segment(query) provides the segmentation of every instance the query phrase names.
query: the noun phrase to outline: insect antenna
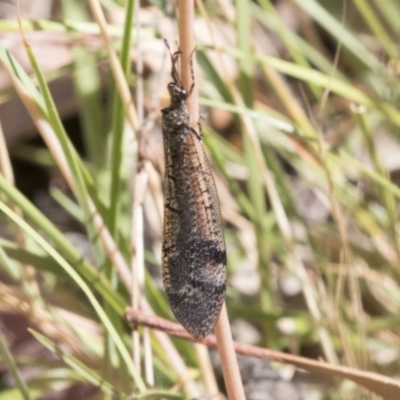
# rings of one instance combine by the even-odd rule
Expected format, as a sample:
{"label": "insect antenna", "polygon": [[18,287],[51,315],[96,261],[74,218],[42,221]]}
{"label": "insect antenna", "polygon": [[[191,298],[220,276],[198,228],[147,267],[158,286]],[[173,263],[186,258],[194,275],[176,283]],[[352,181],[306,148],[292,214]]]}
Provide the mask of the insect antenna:
{"label": "insect antenna", "polygon": [[179,49],[173,53],[172,52],[168,42],[165,38],[164,42],[169,52],[172,64],[171,72],[171,76],[175,84],[176,84],[182,88],[183,88],[180,78],[177,66],[180,54],[182,54],[182,53]]}
{"label": "insect antenna", "polygon": [[197,47],[196,45],[195,47],[192,51],[190,55],[190,67],[191,71],[192,83],[190,89],[188,93],[188,97],[190,97],[191,93],[192,93],[195,85],[195,79],[194,68],[193,57],[196,51]]}

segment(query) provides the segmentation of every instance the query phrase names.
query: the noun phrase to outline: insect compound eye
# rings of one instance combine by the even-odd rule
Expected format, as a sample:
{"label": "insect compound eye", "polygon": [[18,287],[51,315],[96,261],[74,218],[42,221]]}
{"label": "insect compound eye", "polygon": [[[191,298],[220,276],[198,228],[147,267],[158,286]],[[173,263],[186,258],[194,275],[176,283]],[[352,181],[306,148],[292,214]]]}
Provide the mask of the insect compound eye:
{"label": "insect compound eye", "polygon": [[168,84],[168,89],[170,93],[179,94],[181,94],[184,89],[183,90],[180,86],[173,82],[172,82]]}

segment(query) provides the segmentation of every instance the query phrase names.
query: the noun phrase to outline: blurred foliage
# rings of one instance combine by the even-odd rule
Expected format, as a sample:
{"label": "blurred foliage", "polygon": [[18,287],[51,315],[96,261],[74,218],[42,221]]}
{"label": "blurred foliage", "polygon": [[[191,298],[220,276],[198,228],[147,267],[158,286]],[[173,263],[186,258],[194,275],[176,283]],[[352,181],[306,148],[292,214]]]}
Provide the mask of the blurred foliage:
{"label": "blurred foliage", "polygon": [[[400,375],[398,313],[400,309],[399,180],[399,67],[399,36],[400,4],[395,0],[357,0],[351,1],[283,0],[236,1],[200,2],[196,17],[198,80],[202,96],[204,141],[215,173],[225,227],[228,255],[228,284],[227,304],[232,323],[243,319],[259,332],[258,344],[394,377]],[[102,48],[93,49],[90,41],[99,31],[87,7],[78,1],[61,1],[58,20],[22,21],[23,32],[63,33],[69,36],[73,62],[44,75],[33,49],[25,47],[34,73],[31,78],[1,44],[9,32],[18,32],[17,20],[0,20],[0,60],[25,90],[35,123],[45,121],[55,135],[45,150],[22,142],[10,149],[11,156],[41,166],[49,175],[60,176],[60,157],[66,162],[74,192],[50,184],[53,201],[85,234],[86,255],[59,227],[17,189],[6,173],[8,154],[1,147],[0,204],[6,233],[0,240],[0,263],[5,296],[0,296],[0,304],[7,313],[27,318],[33,337],[63,361],[56,368],[38,353],[34,357],[2,351],[2,362],[11,373],[13,383],[0,388],[10,398],[36,398],[55,389],[66,390],[86,381],[100,389],[90,398],[128,398],[133,390],[141,398],[194,398],[202,381],[192,344],[172,340],[182,360],[170,356],[159,337],[139,329],[145,340],[151,340],[156,388],[165,388],[155,393],[146,389],[145,377],[131,359],[132,345],[130,329],[123,322],[124,308],[131,304],[129,289],[120,279],[94,219],[93,206],[104,222],[126,264],[131,264],[141,220],[132,220],[132,206],[140,195],[131,184],[135,169],[144,163],[148,184],[143,204],[146,271],[143,294],[157,315],[173,318],[160,283],[161,194],[159,115],[154,116],[151,103],[167,94],[158,81],[160,57],[165,51],[162,39],[166,28],[176,30],[168,1],[150,1],[143,4],[141,29],[135,25],[134,1],[103,3],[106,10],[126,17],[122,28],[115,22],[108,27],[127,81],[134,83],[136,106],[146,119],[132,131]],[[46,83],[55,78],[72,77],[84,151],[78,154],[58,113]],[[347,382],[307,388],[319,399],[374,399],[375,395]],[[142,93],[136,76],[138,33],[145,71]],[[145,157],[138,160],[137,130],[144,134]],[[183,359],[189,368],[184,387],[177,366]],[[10,392],[12,386],[19,388],[20,397]],[[142,347],[142,363],[149,355]],[[146,124],[155,122],[149,132]],[[25,373],[33,365],[33,373]]]}

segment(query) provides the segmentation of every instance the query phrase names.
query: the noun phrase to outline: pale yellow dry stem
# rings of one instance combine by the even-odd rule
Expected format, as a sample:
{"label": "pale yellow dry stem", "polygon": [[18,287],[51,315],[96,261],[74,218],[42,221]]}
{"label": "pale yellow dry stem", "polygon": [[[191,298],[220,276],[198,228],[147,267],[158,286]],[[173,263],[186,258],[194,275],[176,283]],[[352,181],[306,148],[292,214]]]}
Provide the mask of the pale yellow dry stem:
{"label": "pale yellow dry stem", "polygon": [[[144,250],[143,233],[144,229],[143,222],[143,205],[148,179],[147,169],[144,167],[136,174],[135,193],[132,215],[133,219],[132,224],[132,274],[133,278],[132,283],[132,308],[138,310],[140,306],[140,298],[142,297],[144,282]],[[146,384],[150,387],[154,387],[154,375],[152,358],[152,354],[149,337],[149,328],[143,329],[143,343],[145,347],[144,355]],[[133,358],[140,371],[140,338],[139,333],[135,327],[132,332],[133,344]]]}
{"label": "pale yellow dry stem", "polygon": [[140,18],[140,2],[136,0],[135,5],[135,17],[136,39],[136,54],[137,52],[136,61],[136,103],[138,122],[138,129],[142,130],[144,121],[144,105],[143,70],[143,61],[141,43],[141,38],[140,31],[141,33]]}
{"label": "pale yellow dry stem", "polygon": [[[271,205],[277,220],[278,226],[288,249],[288,253],[286,261],[288,267],[292,273],[296,275],[302,284],[302,288],[307,305],[317,327],[317,331],[326,357],[331,363],[338,364],[338,359],[329,335],[328,331],[322,324],[322,317],[320,309],[318,305],[318,296],[309,277],[302,261],[295,255],[294,250],[293,235],[291,227],[285,211],[277,191],[273,177],[264,159],[258,137],[253,126],[252,122],[248,116],[242,114],[241,118],[246,129],[246,132],[252,144],[255,155],[258,163],[265,187],[271,202]],[[236,105],[244,106],[241,97],[235,89],[234,93]]]}
{"label": "pale yellow dry stem", "polygon": [[193,128],[197,129],[197,125],[199,121],[198,87],[196,81],[193,81],[193,75],[196,70],[196,59],[193,52],[195,49],[195,44],[193,31],[194,15],[194,0],[178,0],[179,22],[179,42],[180,50],[182,53],[180,57],[180,75],[183,86],[188,92],[194,83],[192,91],[187,103],[187,108],[191,118],[191,123]]}
{"label": "pale yellow dry stem", "polygon": [[[3,63],[4,68],[7,70],[14,87],[18,93],[20,98],[27,109],[34,123],[41,135],[44,141],[72,192],[75,193],[75,189],[72,175],[70,170],[62,148],[54,131],[29,93],[18,79],[8,67],[7,65]],[[89,197],[88,204],[90,213],[108,256],[113,263],[117,268],[121,280],[129,291],[131,284],[131,277],[129,268],[114,241],[110,233],[105,225],[92,200]],[[25,47],[29,47],[29,45],[22,33]]]}
{"label": "pale yellow dry stem", "polygon": [[149,178],[149,189],[154,200],[154,201],[158,216],[162,226],[164,213],[163,208],[164,208],[162,187],[160,177],[152,164],[153,163],[146,163],[145,167],[147,171]]}
{"label": "pale yellow dry stem", "polygon": [[90,7],[95,20],[98,23],[105,46],[110,64],[111,70],[124,108],[129,122],[132,128],[133,132],[137,132],[138,126],[138,121],[136,112],[129,88],[128,84],[125,78],[125,76],[117,55],[114,49],[109,35],[107,29],[107,23],[100,4],[98,0],[89,0]]}
{"label": "pale yellow dry stem", "polygon": [[4,136],[2,128],[0,123],[0,171],[7,181],[11,183],[12,184],[14,184],[14,177],[12,168],[11,163],[7,149],[7,147]]}
{"label": "pale yellow dry stem", "polygon": [[315,24],[311,16],[308,15],[299,5],[292,2],[292,6],[293,6],[296,13],[299,12],[299,18],[300,30],[304,36],[304,39],[316,50],[327,59],[329,59],[331,55],[328,51],[326,46],[323,41],[323,37],[318,30],[318,25]]}
{"label": "pale yellow dry stem", "polygon": [[[352,254],[348,245],[345,224],[340,205],[336,197],[334,190],[334,185],[329,167],[326,161],[325,145],[322,133],[318,134],[321,166],[325,173],[327,178],[329,193],[330,206],[333,218],[338,227],[343,250],[344,260],[340,265],[346,270],[350,283],[350,290],[353,308],[353,317],[356,319],[360,334],[359,339],[364,342],[365,336],[365,330],[360,322],[363,318],[360,294],[358,287],[358,283],[352,272],[354,264]],[[346,327],[343,324],[341,318],[338,318],[337,314],[340,307],[341,299],[343,295],[343,284],[344,270],[338,275],[338,281],[336,295],[335,310],[329,314],[337,321],[338,332],[341,338],[341,342],[346,355],[348,365],[353,366],[357,365],[353,349],[349,341]],[[365,348],[365,344],[360,347]]]}
{"label": "pale yellow dry stem", "polygon": [[[302,281],[303,292],[309,309],[317,326],[317,330],[325,355],[330,363],[338,364],[338,359],[326,328],[322,326],[322,317],[315,291],[309,277],[301,260],[294,256],[293,237],[290,225],[276,189],[274,181],[270,171],[265,163],[254,127],[250,119],[245,116],[240,116],[254,149],[262,173],[265,186],[268,194],[270,198],[272,207],[277,219],[278,225],[290,251],[290,254],[287,259],[287,264],[290,269]],[[264,71],[272,84],[282,102],[298,125],[311,137],[315,137],[316,133],[306,116],[282,78],[272,68],[265,66]],[[233,96],[236,105],[244,106],[242,99],[236,88],[228,79],[228,85]]]}
{"label": "pale yellow dry stem", "polygon": [[224,378],[225,385],[229,400],[245,400],[245,395],[238,364],[235,350],[233,345],[233,341],[226,306],[224,302],[220,316],[215,326],[214,330],[217,341],[217,346]]}
{"label": "pale yellow dry stem", "polygon": [[[274,181],[263,157],[258,139],[251,120],[247,117],[241,115],[240,117],[253,146],[258,161],[262,172],[264,183],[277,219],[280,230],[290,250],[290,254],[287,260],[287,264],[293,273],[298,276],[302,283],[304,295],[309,309],[314,319],[317,326],[317,330],[325,355],[330,362],[334,363],[338,363],[338,359],[326,328],[322,326],[322,317],[320,309],[318,306],[317,295],[309,278],[302,261],[297,259],[294,254],[293,241],[293,237],[290,225],[276,189]],[[265,66],[265,72],[270,79],[278,93],[282,101],[288,108],[292,116],[301,127],[311,136],[315,136],[316,134],[312,126],[301,108],[294,99],[292,94],[283,80],[273,69]],[[229,74],[225,73],[227,83],[236,105],[244,107],[242,99],[231,79],[229,78]],[[221,55],[216,46],[210,23],[209,25],[210,32],[219,55]],[[220,64],[224,69],[224,63],[220,56]]]}
{"label": "pale yellow dry stem", "polygon": [[[14,87],[29,113],[35,125],[42,137],[51,154],[72,192],[75,192],[72,176],[66,159],[64,155],[63,150],[51,126],[29,93],[15,75],[8,69],[7,65],[3,64],[9,75]],[[89,199],[88,204],[94,222],[107,254],[112,262],[117,268],[121,280],[127,288],[131,288],[131,276],[129,268],[117,247],[111,235],[106,227],[93,202]]]}
{"label": "pale yellow dry stem", "polygon": [[[334,183],[331,171],[326,156],[325,140],[322,131],[322,125],[318,130],[318,147],[321,167],[325,173],[328,185],[330,202],[332,215],[338,227],[343,251],[344,261],[341,266],[346,267],[346,272],[349,279],[350,294],[353,314],[352,315],[356,322],[358,330],[360,345],[360,349],[366,349],[365,336],[365,324],[360,292],[358,281],[353,273],[354,267],[353,255],[348,243],[346,228],[341,206],[335,194]],[[333,76],[338,64],[342,42],[339,40],[336,51],[329,82],[325,89],[318,109],[317,118],[318,122],[322,121],[325,106],[327,102],[331,88]],[[340,335],[343,343],[347,360],[349,366],[356,366],[357,364],[353,349],[348,340],[347,330],[341,322],[338,326]],[[336,310],[341,309],[339,304],[343,289],[342,287],[344,274],[339,274],[337,289],[338,296],[337,297]],[[363,368],[367,366],[367,356],[364,351],[361,355]],[[343,5],[343,13],[341,23],[344,25],[346,17],[346,0]]]}
{"label": "pale yellow dry stem", "polygon": [[282,103],[299,128],[303,130],[304,134],[310,137],[315,137],[316,133],[315,130],[309,121],[304,111],[298,103],[287,84],[280,74],[271,67],[266,65],[265,64],[262,68],[269,82]]}
{"label": "pale yellow dry stem", "polygon": [[[301,369],[309,371],[321,373],[341,379],[348,379],[380,395],[385,399],[390,400],[400,398],[400,384],[399,380],[380,374],[363,370],[331,364],[299,356],[236,342],[234,342],[234,347],[236,352],[243,355],[277,362],[291,364]],[[192,341],[197,340],[192,336],[180,325],[165,319],[144,313],[134,313],[127,309],[126,317],[131,323],[135,322],[155,329],[164,331],[171,335]],[[217,347],[216,337],[212,335],[208,335],[202,342],[208,346]]]}
{"label": "pale yellow dry stem", "polygon": [[[205,8],[201,0],[197,0],[196,2],[199,8],[199,10],[202,16],[207,23],[207,24],[213,45],[213,47],[217,54],[219,66],[221,67],[223,76],[224,76],[225,82],[231,93],[234,98],[235,98],[234,94],[236,89],[235,84],[231,77],[231,76],[226,67],[222,54],[221,50],[218,45],[214,32]],[[230,10],[228,13],[232,15],[232,18],[228,19],[234,24],[234,10],[231,4],[229,8]],[[226,9],[223,11],[227,11]]]}
{"label": "pale yellow dry stem", "polygon": [[153,355],[151,339],[150,333],[151,333],[149,328],[145,328],[143,331],[143,344],[144,364],[144,368],[146,384],[148,388],[153,388],[155,385],[155,381],[153,363]]}
{"label": "pale yellow dry stem", "polygon": [[203,383],[206,389],[207,394],[211,395],[211,396],[215,395],[219,393],[219,391],[217,383],[209,355],[207,347],[201,344],[194,343],[194,347],[196,352],[197,359],[198,359]]}
{"label": "pale yellow dry stem", "polygon": [[[9,286],[0,282],[0,307],[3,312],[10,313],[23,316],[29,320],[31,324],[44,333],[52,340],[58,343],[62,343],[68,346],[76,357],[87,360],[87,356],[80,343],[76,340],[76,336],[67,330],[54,320],[54,315],[62,314],[61,309],[50,307],[47,311],[40,306],[38,302],[32,303],[30,296],[20,289],[14,286]],[[73,315],[71,314],[66,318],[64,313],[62,317],[71,326],[77,326],[72,324],[70,317]]]}
{"label": "pale yellow dry stem", "polygon": [[[141,278],[144,274],[144,254],[143,231],[143,201],[146,190],[148,177],[144,170],[133,171],[134,180],[134,184],[132,208],[131,234],[132,250],[131,264],[132,276],[131,299],[132,308],[139,311],[142,285],[142,280]],[[140,3],[135,1],[136,51],[137,49],[136,71],[137,79],[136,96],[138,115],[138,130],[142,129],[143,123],[144,108],[143,99],[143,86],[142,73],[143,67],[140,44],[140,30],[139,23]],[[139,374],[141,374],[141,352],[140,335],[136,325],[134,325],[131,333],[132,341],[132,355],[134,363]]]}
{"label": "pale yellow dry stem", "polygon": [[[220,316],[214,328],[217,339],[220,358],[226,388],[229,400],[240,400],[245,399],[244,391],[237,361],[236,355],[234,350],[228,315],[224,304],[222,308]],[[195,71],[195,57],[192,58],[192,53],[195,47],[193,28],[194,18],[194,0],[179,0],[178,4],[179,14],[179,32],[181,56],[181,78],[183,86],[186,90],[190,90],[193,83],[192,70]],[[196,129],[199,119],[198,91],[196,83],[188,100],[188,111],[191,117],[191,121],[192,127]]]}
{"label": "pale yellow dry stem", "polygon": [[[146,191],[148,177],[146,172],[143,170],[136,174],[135,181],[133,206],[132,207],[132,230],[131,234],[132,246],[132,257],[131,261],[132,269],[132,280],[131,297],[132,309],[139,310],[141,291],[143,283],[144,267],[144,254],[143,231],[143,202]],[[137,329],[134,325],[132,332],[133,348],[133,359],[136,367],[140,373],[141,366],[140,357],[140,337]]]}
{"label": "pale yellow dry stem", "polygon": [[[6,144],[5,139],[1,125],[0,126],[0,173],[2,173],[6,180],[13,185],[15,184],[13,172]],[[30,294],[35,297],[40,297],[40,290],[37,281],[36,271],[33,266],[24,264],[23,267],[24,280],[28,285],[30,290]],[[20,248],[25,248],[25,240],[23,231],[16,223],[12,223],[14,234],[15,239]],[[22,217],[22,212],[18,206],[17,208],[14,204],[10,204],[10,208],[18,215]]]}
{"label": "pale yellow dry stem", "polygon": [[[61,147],[51,126],[45,118],[30,94],[9,68],[3,62],[3,67],[8,73],[15,89],[24,104],[53,157],[61,173],[72,191],[74,191],[72,179],[64,154]],[[109,232],[91,200],[89,200],[89,205],[92,216],[99,235],[107,255],[115,267],[124,286],[130,291],[132,280],[130,270]],[[168,336],[163,333],[159,332],[156,336],[161,345],[167,354],[173,354],[171,365],[175,373],[179,376],[188,376],[187,368]],[[198,396],[199,392],[196,384],[192,381],[186,380],[184,383],[187,394],[192,397]],[[146,312],[152,308],[147,304]]]}
{"label": "pale yellow dry stem", "polygon": [[[196,383],[190,379],[190,372],[179,353],[176,349],[172,341],[168,335],[160,331],[154,331],[153,333],[156,338],[168,356],[171,366],[173,366],[175,373],[176,373],[180,383],[185,389],[186,394],[192,398],[196,398],[200,396],[200,391]],[[141,309],[150,315],[156,315],[145,297],[141,297]]]}

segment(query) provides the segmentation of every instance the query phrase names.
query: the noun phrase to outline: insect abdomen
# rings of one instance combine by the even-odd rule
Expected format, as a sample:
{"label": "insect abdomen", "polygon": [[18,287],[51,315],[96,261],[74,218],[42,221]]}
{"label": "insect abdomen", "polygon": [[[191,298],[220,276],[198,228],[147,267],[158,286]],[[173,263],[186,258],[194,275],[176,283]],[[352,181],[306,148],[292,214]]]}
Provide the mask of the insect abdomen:
{"label": "insect abdomen", "polygon": [[220,249],[218,243],[208,240],[189,240],[188,242],[182,243],[174,256],[170,258],[167,268],[164,267],[163,276],[167,294],[173,311],[179,322],[194,336],[199,339],[204,338],[213,328],[220,311],[224,298],[226,285],[225,280],[225,273],[226,255],[225,251]]}

